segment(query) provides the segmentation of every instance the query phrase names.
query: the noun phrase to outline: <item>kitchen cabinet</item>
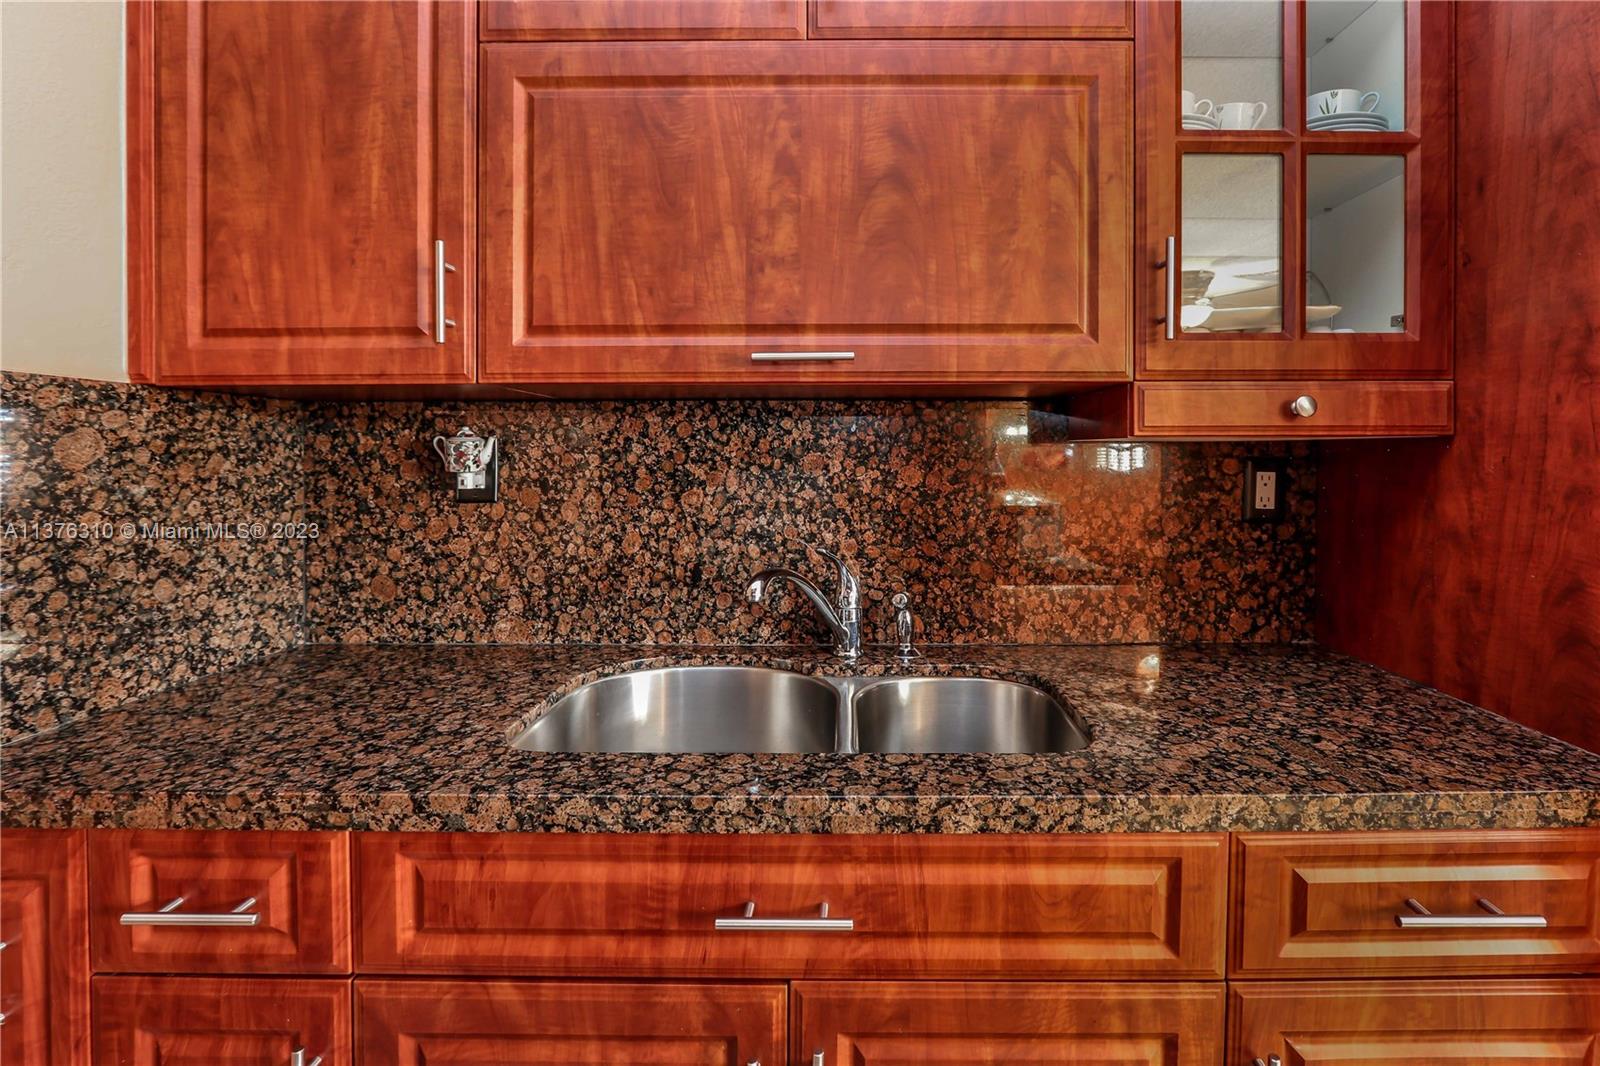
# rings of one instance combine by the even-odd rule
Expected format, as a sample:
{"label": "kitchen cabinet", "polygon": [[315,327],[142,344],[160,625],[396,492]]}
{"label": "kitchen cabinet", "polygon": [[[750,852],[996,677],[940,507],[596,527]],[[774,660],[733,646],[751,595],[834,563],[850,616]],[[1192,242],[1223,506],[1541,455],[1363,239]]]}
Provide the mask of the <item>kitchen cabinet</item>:
{"label": "kitchen cabinet", "polygon": [[350,1066],[353,1062],[350,981],[337,979],[260,979],[132,977],[96,977],[93,982],[95,1066],[216,1066],[223,1063],[244,1066],[308,1066],[320,1057],[320,1066]]}
{"label": "kitchen cabinet", "polygon": [[1132,0],[811,0],[810,37],[894,38],[983,38],[988,37],[1069,38],[1132,37]]}
{"label": "kitchen cabinet", "polygon": [[1127,42],[811,42],[651,43],[594,49],[526,43],[485,46],[480,228],[484,242],[481,380],[553,390],[689,389],[713,392],[1056,391],[1084,382],[1126,380],[1130,374],[1131,48]]}
{"label": "kitchen cabinet", "polygon": [[129,6],[129,221],[130,377],[174,385],[435,384],[473,381],[475,368],[474,117],[475,6],[450,0],[391,3],[257,0],[217,3],[142,0]]}
{"label": "kitchen cabinet", "polygon": [[648,1063],[654,1066],[744,1066],[755,1062],[782,1066],[787,1039],[787,993],[783,984],[749,985],[543,982],[388,981],[359,980],[354,987],[362,1066],[417,1066],[435,1062],[512,1063]]}
{"label": "kitchen cabinet", "polygon": [[89,974],[85,909],[85,838],[80,830],[6,830],[0,836],[0,977],[0,1060],[10,1066],[87,1066],[89,1051]]}
{"label": "kitchen cabinet", "polygon": [[1217,1066],[1221,1061],[1224,999],[1220,985],[992,982],[798,982],[792,987],[797,1041],[790,1061],[802,1063],[821,1051],[823,1063],[884,1066],[916,1062],[1006,1063],[1116,1063],[1131,1066]]}
{"label": "kitchen cabinet", "polygon": [[805,0],[481,0],[481,40],[488,41],[768,38],[773,39],[803,39],[806,35]]}
{"label": "kitchen cabinet", "polygon": [[1600,980],[1484,980],[1480,981],[1433,981],[1236,983],[1230,987],[1228,1063],[1281,1062],[1304,1066],[1383,1066],[1399,1062],[1418,1063],[1470,1062],[1477,1066],[1590,1066],[1600,1039]]}

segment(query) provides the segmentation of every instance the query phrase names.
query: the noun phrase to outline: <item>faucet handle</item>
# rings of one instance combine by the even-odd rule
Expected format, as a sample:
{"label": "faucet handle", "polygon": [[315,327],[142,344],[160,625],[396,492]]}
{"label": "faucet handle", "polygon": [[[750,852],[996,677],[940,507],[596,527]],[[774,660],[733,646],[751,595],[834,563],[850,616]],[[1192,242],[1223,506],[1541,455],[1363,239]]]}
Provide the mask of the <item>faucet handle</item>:
{"label": "faucet handle", "polygon": [[897,657],[903,662],[917,658],[919,654],[913,646],[914,617],[910,607],[909,595],[902,591],[895,594],[891,599],[891,603],[895,610],[894,621],[896,640],[898,646]]}
{"label": "faucet handle", "polygon": [[839,606],[843,608],[859,608],[859,578],[843,558],[831,551],[813,543],[807,542],[808,548],[834,564],[837,570],[839,585]]}

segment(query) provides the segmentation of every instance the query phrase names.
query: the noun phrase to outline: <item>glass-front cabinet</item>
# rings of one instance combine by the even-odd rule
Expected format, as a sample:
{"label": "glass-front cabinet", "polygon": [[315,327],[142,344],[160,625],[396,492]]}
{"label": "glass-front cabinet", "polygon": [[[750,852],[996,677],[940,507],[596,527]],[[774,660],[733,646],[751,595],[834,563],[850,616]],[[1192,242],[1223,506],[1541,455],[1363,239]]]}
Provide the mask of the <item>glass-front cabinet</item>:
{"label": "glass-front cabinet", "polygon": [[1136,376],[1141,380],[1440,379],[1449,377],[1451,309],[1450,4],[1414,0],[1184,0],[1139,4],[1140,258],[1146,267],[1138,287],[1139,343]]}

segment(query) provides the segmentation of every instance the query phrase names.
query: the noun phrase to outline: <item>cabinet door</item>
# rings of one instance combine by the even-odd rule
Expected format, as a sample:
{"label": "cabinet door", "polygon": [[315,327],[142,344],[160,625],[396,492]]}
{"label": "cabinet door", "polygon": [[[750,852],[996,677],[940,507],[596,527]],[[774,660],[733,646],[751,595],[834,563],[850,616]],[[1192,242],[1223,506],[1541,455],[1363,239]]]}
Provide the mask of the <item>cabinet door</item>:
{"label": "cabinet door", "polygon": [[83,1066],[88,1062],[89,978],[84,842],[82,831],[7,829],[0,833],[0,1025],[0,1060],[10,1066]]}
{"label": "cabinet door", "polygon": [[758,43],[654,44],[598,49],[534,45],[486,45],[482,229],[485,247],[483,380],[549,385],[742,386],[759,390],[990,385],[1009,391],[1082,380],[1129,379],[1130,47],[1127,43]]}
{"label": "cabinet door", "polygon": [[124,977],[95,977],[93,984],[95,1023],[94,1050],[96,1066],[283,1066],[300,1061],[308,1064],[321,1056],[321,1066],[351,1066],[350,985],[349,980],[248,979]]}
{"label": "cabinet door", "polygon": [[1451,371],[1451,5],[1417,0],[1383,0],[1358,6],[1333,0],[1239,4],[1206,0],[1138,4],[1140,158],[1136,325],[1140,379],[1448,378]]}
{"label": "cabinet door", "polygon": [[[474,5],[449,0],[162,2],[130,8],[130,371],[136,379],[175,384],[374,383],[471,381],[473,372],[473,87]],[[438,241],[454,272],[440,269]]]}
{"label": "cabinet door", "polygon": [[1076,1066],[1087,1063],[1115,1063],[1119,1066],[1220,1066],[1223,1029],[1223,986],[1219,984],[1141,984],[866,982],[801,982],[793,985],[798,1037],[790,1061],[814,1061],[820,1051],[824,1066],[899,1066],[906,1063],[1027,1064],[1031,1066]]}
{"label": "cabinet door", "polygon": [[1395,1063],[1432,1064],[1459,1063],[1474,1066],[1592,1066],[1600,1039],[1600,980],[1438,981],[1243,983],[1230,984],[1229,1062],[1244,1065],[1273,1057],[1296,1066],[1390,1066]]}
{"label": "cabinet door", "polygon": [[355,986],[363,1066],[424,1066],[435,1063],[559,1063],[570,1066],[647,1062],[651,1066],[743,1066],[753,1063],[781,1066],[786,1030],[786,997],[783,985],[745,985],[428,981],[360,981]]}

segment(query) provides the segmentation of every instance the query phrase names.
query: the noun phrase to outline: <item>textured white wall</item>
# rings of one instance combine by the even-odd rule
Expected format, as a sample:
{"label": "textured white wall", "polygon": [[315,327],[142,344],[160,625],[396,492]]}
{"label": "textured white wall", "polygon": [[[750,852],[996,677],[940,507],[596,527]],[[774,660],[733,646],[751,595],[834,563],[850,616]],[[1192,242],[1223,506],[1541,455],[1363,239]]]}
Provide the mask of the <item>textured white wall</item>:
{"label": "textured white wall", "polygon": [[124,50],[123,4],[118,0],[0,0],[0,367],[10,370],[109,380],[126,380],[125,244],[123,120]]}

